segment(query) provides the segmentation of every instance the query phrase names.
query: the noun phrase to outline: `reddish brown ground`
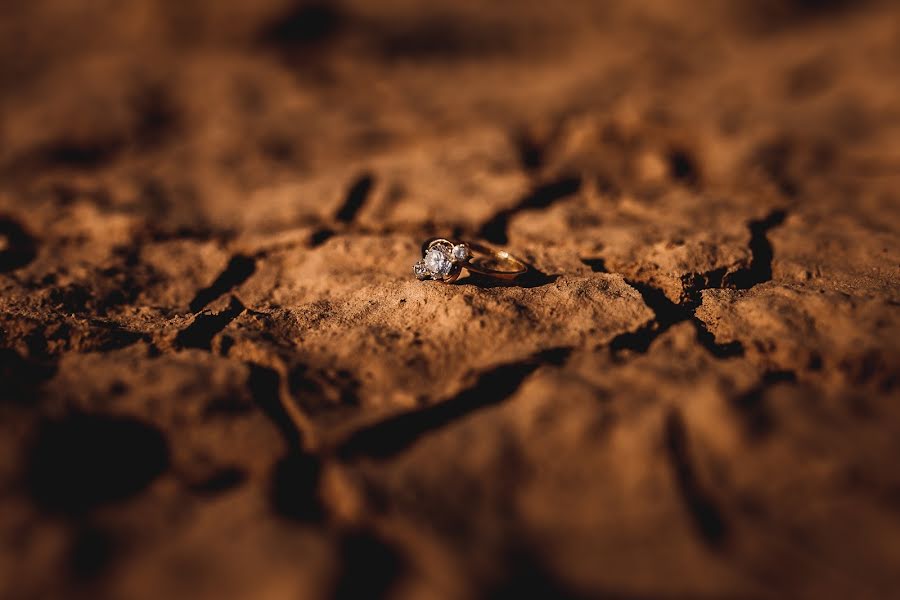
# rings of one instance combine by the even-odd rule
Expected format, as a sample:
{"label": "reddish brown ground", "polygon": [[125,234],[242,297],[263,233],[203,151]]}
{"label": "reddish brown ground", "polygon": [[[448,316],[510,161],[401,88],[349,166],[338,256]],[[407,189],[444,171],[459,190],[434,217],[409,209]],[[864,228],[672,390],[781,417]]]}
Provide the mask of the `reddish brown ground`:
{"label": "reddish brown ground", "polygon": [[[345,1],[338,5],[264,1],[86,2],[13,0],[4,4],[0,27],[0,592],[2,598],[408,598],[890,598],[900,594],[900,56],[900,13],[893,2],[771,0],[638,2]],[[435,234],[487,240],[526,257],[535,271],[512,287],[468,277],[453,285],[417,282],[410,274],[422,240]]]}

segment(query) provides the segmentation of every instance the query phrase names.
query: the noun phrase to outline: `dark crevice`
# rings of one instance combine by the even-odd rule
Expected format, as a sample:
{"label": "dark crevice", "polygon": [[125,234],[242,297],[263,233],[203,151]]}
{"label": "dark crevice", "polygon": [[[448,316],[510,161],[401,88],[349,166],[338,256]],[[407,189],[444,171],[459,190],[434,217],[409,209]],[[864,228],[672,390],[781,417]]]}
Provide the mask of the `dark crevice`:
{"label": "dark crevice", "polygon": [[239,467],[235,466],[226,466],[218,469],[207,477],[199,481],[189,483],[187,487],[193,492],[205,496],[216,496],[234,489],[242,485],[247,479],[247,473]]}
{"label": "dark crevice", "polygon": [[789,370],[778,370],[765,372],[759,383],[748,391],[732,399],[730,403],[732,407],[743,420],[747,436],[753,440],[760,440],[768,436],[775,429],[775,419],[769,407],[765,401],[765,393],[772,386],[779,383],[796,381],[796,373]]}
{"label": "dark crevice", "polygon": [[483,373],[473,385],[451,398],[427,407],[394,416],[353,433],[338,446],[335,453],[343,459],[352,459],[362,456],[374,458],[388,458],[399,453],[428,433],[442,428],[480,409],[503,402],[516,392],[528,376],[544,364],[558,365],[564,362],[571,352],[570,348],[557,348],[538,353],[524,360],[499,366]]}
{"label": "dark crevice", "polygon": [[670,301],[661,290],[651,285],[635,281],[627,280],[625,281],[639,292],[645,304],[654,312],[655,318],[645,325],[635,331],[621,334],[615,337],[609,344],[610,350],[614,357],[620,357],[625,351],[642,354],[646,353],[653,341],[675,324],[690,319],[692,315],[690,309]]}
{"label": "dark crevice", "polygon": [[862,0],[753,0],[755,1],[735,2],[730,5],[739,26],[749,33],[764,36],[786,31],[828,18],[835,19],[851,10],[858,10],[870,2]]}
{"label": "dark crevice", "polygon": [[745,355],[745,349],[743,345],[740,341],[736,340],[730,342],[722,343],[716,342],[715,337],[707,328],[705,323],[697,317],[692,316],[691,321],[694,326],[698,343],[702,346],[713,356],[717,358],[722,359],[741,357]]}
{"label": "dark crevice", "polygon": [[335,214],[335,219],[339,222],[347,224],[352,223],[368,198],[374,184],[374,177],[370,174],[363,174],[355,180],[349,189],[345,201]]}
{"label": "dark crevice", "polygon": [[667,156],[667,160],[670,176],[673,180],[677,181],[685,185],[693,187],[700,183],[701,177],[698,165],[692,155],[686,150],[679,148],[672,148]]}
{"label": "dark crevice", "polygon": [[536,137],[525,132],[521,132],[514,136],[514,142],[519,154],[519,161],[523,169],[527,172],[532,173],[538,170],[544,164],[545,156],[545,145],[539,142]]}
{"label": "dark crevice", "polygon": [[522,127],[512,131],[511,138],[517,152],[521,168],[528,174],[533,175],[540,171],[547,160],[547,156],[553,145],[560,137],[562,123],[562,119],[556,119],[547,127]]}
{"label": "dark crevice", "polygon": [[281,376],[276,370],[256,363],[247,363],[249,373],[246,384],[253,401],[276,426],[289,447],[298,447],[300,441],[298,432],[290,416],[286,411],[281,401],[280,391],[281,385]]}
{"label": "dark crevice", "polygon": [[712,270],[700,273],[690,273],[681,277],[681,281],[684,292],[683,295],[686,300],[686,304],[690,306],[692,310],[699,306],[702,300],[702,291],[706,289],[715,289],[722,288],[728,274],[728,267],[720,267]]}
{"label": "dark crevice", "polygon": [[633,331],[623,333],[616,336],[610,341],[609,346],[610,352],[614,358],[621,358],[628,353],[633,353],[642,354],[646,353],[652,342],[662,333],[659,323],[655,319]]}
{"label": "dark crevice", "polygon": [[150,424],[135,418],[75,413],[60,419],[44,421],[38,427],[26,460],[25,483],[36,505],[48,512],[78,515],[100,506],[123,501],[136,495],[168,469],[170,460],[167,441],[162,432]]}
{"label": "dark crevice", "polygon": [[212,350],[212,338],[224,329],[246,309],[237,298],[232,297],[228,307],[220,313],[203,313],[196,315],[192,323],[177,334],[175,341],[179,347]]}
{"label": "dark crevice", "polygon": [[[773,247],[767,236],[768,232],[784,222],[786,215],[785,210],[775,210],[762,219],[750,221],[748,225],[751,235],[750,245],[751,259],[749,266],[730,272],[726,266],[703,273],[696,273],[681,277],[685,300],[681,303],[671,302],[663,291],[647,283],[629,280],[625,281],[640,293],[645,303],[655,314],[654,320],[635,331],[622,334],[613,339],[609,346],[613,356],[619,356],[624,352],[645,353],[654,340],[675,324],[690,320],[696,331],[696,340],[715,358],[727,358],[743,356],[745,349],[738,340],[722,344],[716,342],[715,337],[701,320],[695,316],[695,312],[702,302],[702,291],[708,289],[749,289],[772,278]],[[593,271],[605,272],[606,266],[601,258],[593,259],[582,259],[583,263],[591,267]]]}
{"label": "dark crevice", "polygon": [[723,513],[712,497],[704,488],[698,477],[690,455],[687,430],[682,416],[677,409],[671,409],[666,418],[664,426],[664,441],[667,457],[673,472],[677,489],[696,529],[705,544],[715,549],[720,549],[727,542],[729,535],[729,528]]}
{"label": "dark crevice", "polygon": [[677,323],[687,320],[691,317],[692,313],[691,307],[674,303],[668,298],[662,290],[651,285],[636,281],[626,280],[626,283],[637,289],[645,303],[654,313],[657,321],[662,329],[667,329]]}
{"label": "dark crevice", "polygon": [[605,273],[609,273],[603,258],[582,258],[581,263],[591,268],[592,272]]}
{"label": "dark crevice", "polygon": [[326,508],[319,494],[322,466],[321,460],[317,456],[303,452],[296,448],[291,450],[275,464],[271,479],[271,499],[274,510],[281,516],[291,520],[303,522],[320,522],[326,517]]}
{"label": "dark crevice", "polygon": [[41,385],[55,375],[58,366],[52,361],[40,362],[25,358],[13,349],[5,348],[0,348],[0,380],[4,389],[0,396],[0,405],[7,403],[15,403],[25,405],[30,405],[38,402],[38,392]]}
{"label": "dark crevice", "polygon": [[555,282],[559,276],[558,274],[548,274],[539,270],[532,265],[528,264],[528,271],[512,280],[502,280],[475,273],[470,272],[468,276],[456,282],[456,284],[461,286],[470,285],[481,288],[511,287],[532,288],[544,286]]}
{"label": "dark crevice", "polygon": [[334,583],[334,588],[331,597],[335,600],[347,600],[361,598],[370,598],[374,600],[390,597],[396,585],[405,575],[409,569],[406,557],[401,551],[371,531],[354,530],[342,533],[338,542],[339,563],[343,566]]}
{"label": "dark crevice", "polygon": [[691,322],[695,329],[697,342],[716,358],[729,358],[744,355],[743,345],[737,341],[724,344],[717,343],[713,335],[706,329],[705,324],[694,315],[696,305],[692,303],[678,304],[671,301],[661,289],[645,283],[627,280],[625,281],[638,291],[646,305],[654,312],[655,318],[647,324],[636,330],[618,335],[608,344],[613,357],[619,357],[628,352],[642,354],[647,352],[650,346],[659,336],[678,323]]}
{"label": "dark crevice", "polygon": [[507,230],[510,219],[516,214],[523,211],[545,208],[557,201],[575,194],[580,190],[582,180],[578,177],[568,176],[539,186],[519,201],[514,207],[498,212],[480,227],[479,235],[490,242],[498,244],[505,244],[508,240]]}
{"label": "dark crevice", "polygon": [[111,531],[92,525],[80,526],[70,543],[68,560],[69,572],[73,579],[80,581],[87,581],[94,580],[106,573],[115,561],[119,553],[121,544]]}
{"label": "dark crevice", "polygon": [[256,264],[255,258],[239,254],[232,257],[225,269],[210,286],[199,291],[189,305],[191,312],[198,312],[215,300],[246,281],[255,272]]}
{"label": "dark crevice", "polygon": [[784,222],[787,213],[783,210],[775,210],[762,219],[751,221],[749,227],[751,238],[749,246],[752,254],[750,266],[733,273],[728,279],[727,286],[737,289],[749,289],[754,286],[772,279],[772,264],[774,256],[773,247],[767,235],[770,230]]}
{"label": "dark crevice", "polygon": [[285,14],[279,15],[277,19],[266,25],[260,33],[260,42],[264,45],[285,52],[294,52],[306,50],[329,40],[336,36],[345,24],[345,17],[332,2],[313,1],[315,2],[295,2]]}
{"label": "dark crevice", "polygon": [[96,169],[114,160],[127,146],[126,139],[119,135],[112,135],[104,138],[100,137],[93,139],[61,138],[40,146],[21,160],[24,165],[34,164],[40,166],[89,170]]}
{"label": "dark crevice", "polygon": [[310,236],[308,244],[310,248],[315,248],[320,246],[335,235],[335,231],[327,227],[322,227],[313,232]]}
{"label": "dark crevice", "polygon": [[[524,598],[535,598],[565,600],[580,600],[595,596],[577,592],[572,589],[537,556],[537,552],[521,542],[506,550],[503,557],[503,565],[499,573],[490,579],[479,597],[483,600],[518,600]],[[595,597],[618,600],[620,596],[604,593]]]}
{"label": "dark crevice", "polygon": [[501,566],[487,578],[476,597],[480,600],[515,600],[528,599],[581,600],[698,600],[698,596],[677,593],[661,595],[657,593],[641,593],[630,590],[622,591],[608,588],[602,589],[592,586],[590,590],[573,584],[554,568],[552,564],[542,557],[544,552],[537,548],[530,547],[527,542],[520,540],[510,540],[509,548],[504,551]]}
{"label": "dark crevice", "polygon": [[326,512],[319,493],[322,465],[319,457],[302,450],[302,435],[286,410],[281,400],[282,375],[274,369],[255,363],[247,363],[249,370],[247,386],[255,403],[278,429],[284,439],[288,449],[285,455],[274,464],[270,482],[270,500],[276,513],[288,519],[304,522],[319,522],[324,519]]}
{"label": "dark crevice", "polygon": [[125,348],[142,341],[149,342],[151,338],[150,334],[127,330],[116,324],[111,324],[91,322],[91,325],[102,329],[96,332],[97,336],[95,350],[105,352]]}
{"label": "dark crevice", "polygon": [[9,272],[27,265],[34,259],[37,253],[36,240],[16,220],[6,216],[0,216],[0,273]]}

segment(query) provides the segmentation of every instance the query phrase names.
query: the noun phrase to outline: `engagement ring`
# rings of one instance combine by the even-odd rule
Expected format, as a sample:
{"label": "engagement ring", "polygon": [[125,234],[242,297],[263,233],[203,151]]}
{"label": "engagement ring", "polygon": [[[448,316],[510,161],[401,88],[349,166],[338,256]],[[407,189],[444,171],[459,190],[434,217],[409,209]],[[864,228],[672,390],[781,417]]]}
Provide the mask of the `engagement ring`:
{"label": "engagement ring", "polygon": [[450,284],[457,279],[464,268],[470,272],[502,280],[511,280],[525,273],[528,269],[527,265],[521,260],[502,250],[497,250],[481,244],[469,242],[454,242],[441,238],[425,241],[422,247],[423,258],[414,265],[413,270],[416,277],[421,280],[434,280]]}

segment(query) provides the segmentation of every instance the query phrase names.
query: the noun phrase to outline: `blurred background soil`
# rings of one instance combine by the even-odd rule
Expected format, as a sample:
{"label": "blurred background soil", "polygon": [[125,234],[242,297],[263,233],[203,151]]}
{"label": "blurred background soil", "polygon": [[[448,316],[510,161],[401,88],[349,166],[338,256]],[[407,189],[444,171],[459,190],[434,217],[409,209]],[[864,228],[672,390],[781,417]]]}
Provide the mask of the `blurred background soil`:
{"label": "blurred background soil", "polygon": [[[435,598],[886,598],[900,595],[900,319],[900,10],[895,2],[824,0],[479,2],[386,0],[377,2],[6,0],[0,10],[0,595],[4,598]],[[423,240],[434,235],[487,241],[524,257],[534,269],[511,286],[469,276],[452,285],[416,281],[410,272]]]}

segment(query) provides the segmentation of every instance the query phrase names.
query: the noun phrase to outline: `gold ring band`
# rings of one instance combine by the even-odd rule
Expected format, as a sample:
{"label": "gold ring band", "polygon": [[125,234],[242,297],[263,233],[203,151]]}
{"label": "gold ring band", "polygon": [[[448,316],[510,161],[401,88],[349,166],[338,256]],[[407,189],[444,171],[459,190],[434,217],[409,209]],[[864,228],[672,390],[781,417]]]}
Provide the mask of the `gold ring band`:
{"label": "gold ring band", "polygon": [[464,267],[471,272],[480,274],[500,279],[511,280],[525,273],[528,269],[527,265],[522,261],[506,251],[493,249],[478,243],[467,243],[472,255]]}
{"label": "gold ring band", "polygon": [[496,249],[480,243],[468,242],[454,242],[444,238],[435,238],[426,241],[422,247],[422,259],[414,265],[413,270],[416,277],[421,280],[432,280],[451,283],[459,277],[463,269],[488,277],[504,280],[512,280],[528,271],[528,267],[525,262],[505,251]]}

